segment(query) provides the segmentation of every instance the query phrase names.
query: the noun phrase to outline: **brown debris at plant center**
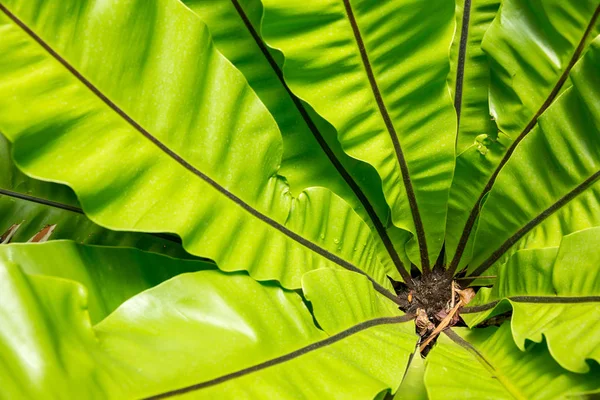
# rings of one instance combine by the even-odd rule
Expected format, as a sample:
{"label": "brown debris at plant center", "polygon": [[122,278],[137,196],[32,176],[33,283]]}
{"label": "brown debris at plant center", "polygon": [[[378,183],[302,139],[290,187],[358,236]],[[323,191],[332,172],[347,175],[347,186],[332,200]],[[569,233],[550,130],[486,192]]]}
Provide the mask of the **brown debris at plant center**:
{"label": "brown debris at plant center", "polygon": [[415,321],[417,332],[422,337],[420,351],[425,353],[431,348],[440,332],[459,323],[460,319],[459,313],[461,308],[467,304],[475,295],[475,291],[471,288],[461,289],[457,283],[447,277],[442,269],[440,269],[413,279],[414,286],[411,290],[403,284],[394,284],[401,303],[400,308],[406,313],[415,315]]}
{"label": "brown debris at plant center", "polygon": [[[420,346],[420,351],[423,352],[427,347],[431,343],[436,339],[437,335],[445,329],[458,323],[459,319],[458,313],[459,309],[470,302],[475,295],[473,288],[467,288],[463,290],[457,289],[455,283],[452,281],[452,304],[454,304],[454,294],[458,292],[459,300],[449,311],[448,309],[444,310],[445,316],[431,333],[427,337]],[[436,316],[437,318],[440,314],[439,312]]]}
{"label": "brown debris at plant center", "polygon": [[399,308],[407,313],[416,315],[418,309],[423,309],[430,318],[434,318],[437,313],[446,307],[446,303],[451,299],[452,289],[452,280],[445,276],[443,271],[435,270],[426,275],[413,278],[413,286],[412,290],[402,283],[395,283],[395,288],[401,303]]}

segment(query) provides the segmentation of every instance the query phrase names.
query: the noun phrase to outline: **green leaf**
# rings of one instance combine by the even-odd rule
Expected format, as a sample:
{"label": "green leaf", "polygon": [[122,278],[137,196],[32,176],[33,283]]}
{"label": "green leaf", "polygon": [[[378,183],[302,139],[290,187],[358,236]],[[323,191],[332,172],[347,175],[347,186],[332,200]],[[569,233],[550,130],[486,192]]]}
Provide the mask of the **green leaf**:
{"label": "green leaf", "polygon": [[[207,24],[217,48],[241,71],[275,119],[282,133],[284,148],[280,172],[290,184],[290,190],[295,194],[310,186],[324,186],[345,199],[371,228],[378,246],[378,255],[388,274],[396,280],[408,279],[409,275],[404,269],[410,270],[410,263],[407,259],[404,247],[411,234],[388,224],[389,210],[384,198],[379,177],[372,167],[345,154],[337,140],[337,132],[332,126],[316,114],[309,105],[294,96],[285,83],[282,70],[283,58],[280,53],[269,49],[260,37],[259,28],[262,15],[262,6],[259,0],[184,0],[185,4]],[[405,276],[399,277],[398,270]]]}
{"label": "green leaf", "polygon": [[587,228],[600,225],[600,187],[598,180],[600,172],[600,79],[596,69],[600,62],[600,36],[593,43],[584,57],[575,67],[571,75],[573,86],[565,91],[555,103],[540,117],[538,125],[520,144],[502,170],[482,210],[476,235],[472,260],[468,270],[474,275],[481,275],[493,266],[506,261],[508,256],[519,249],[557,246],[564,235]]}
{"label": "green leaf", "polygon": [[514,254],[498,272],[498,280],[492,289],[483,288],[471,303],[461,311],[464,320],[472,326],[509,309],[513,311],[511,327],[516,344],[523,351],[526,347],[526,339],[541,342],[544,336],[551,354],[561,366],[571,371],[582,373],[588,372],[590,368],[586,359],[600,361],[600,328],[598,324],[600,317],[600,273],[598,267],[600,263],[600,228],[592,228],[564,236],[559,248],[522,250]]}
{"label": "green leaf", "polygon": [[[313,188],[292,199],[286,182],[276,174],[283,146],[276,124],[241,74],[215,50],[205,25],[182,4],[168,0],[139,4],[125,1],[110,7],[93,6],[87,1],[10,1],[3,1],[0,23],[4,39],[0,45],[0,127],[13,143],[14,162],[30,176],[68,184],[76,193],[85,212],[92,220],[110,229],[178,233],[186,250],[192,254],[211,258],[225,271],[247,270],[257,280],[278,280],[285,288],[298,289],[303,273],[322,267],[340,267],[369,275],[378,290],[393,299],[390,284],[376,256],[374,242],[368,227],[342,199],[325,189]],[[70,40],[82,36],[84,40]]]}
{"label": "green leaf", "polygon": [[[0,300],[2,307],[0,314],[0,377],[3,397],[20,399],[27,398],[79,398],[85,394],[87,398],[107,398],[114,378],[100,367],[106,362],[106,357],[94,350],[97,345],[87,313],[86,292],[83,286],[72,281],[57,278],[24,274],[17,264],[3,257],[0,260]],[[30,245],[22,248],[31,248],[39,245]]]}
{"label": "green leaf", "polygon": [[[383,389],[397,386],[415,340],[413,324],[399,324],[404,317],[394,317],[370,320],[329,337],[314,327],[310,315],[295,295],[298,311],[290,310],[289,301],[282,303],[282,296],[267,293],[257,297],[256,283],[248,283],[249,289],[232,287],[237,283],[228,276],[218,283],[226,287],[213,297],[218,303],[198,304],[191,300],[198,291],[198,284],[205,285],[206,277],[201,277],[189,290],[179,284],[176,290],[184,296],[177,296],[162,307],[156,307],[155,296],[151,301],[152,308],[144,307],[140,314],[139,307],[148,304],[148,298],[139,298],[140,303],[127,303],[112,316],[96,328],[104,349],[111,354],[131,353],[139,358],[122,372],[129,376],[141,366],[144,372],[139,378],[138,387],[145,391],[139,395],[159,393],[167,388],[185,390],[200,398],[238,398],[242,397],[295,398],[301,393],[304,397],[327,398],[333,396],[371,398]],[[133,320],[128,328],[123,328],[123,319],[130,319],[130,310],[143,318]],[[181,332],[176,342],[169,340],[174,326]],[[238,302],[231,299],[232,291],[237,299],[253,298],[251,306],[245,301]],[[161,365],[164,361],[176,367],[166,372]],[[311,376],[320,376],[309,385],[305,379]],[[225,305],[219,298],[231,298]],[[151,334],[146,333],[149,326],[154,328]],[[339,313],[349,310],[339,307]],[[190,327],[190,318],[196,326]],[[223,357],[224,349],[229,357]],[[199,333],[203,340],[198,343]],[[196,350],[191,355],[189,348]],[[327,304],[336,309],[335,304]],[[318,304],[314,297],[313,304]]]}
{"label": "green leaf", "polygon": [[427,357],[426,364],[425,381],[430,399],[464,398],[469,399],[479,399],[486,398],[501,399],[540,400],[565,398],[571,396],[600,391],[600,368],[597,364],[589,374],[577,374],[563,370],[551,357],[544,345],[536,344],[529,347],[527,352],[520,351],[512,340],[509,323],[505,323],[500,328],[490,327],[483,329],[472,330],[457,328],[447,331],[447,335],[441,335],[436,345]]}
{"label": "green leaf", "polygon": [[475,1],[469,0],[459,0],[456,5],[456,31],[450,54],[451,68],[449,82],[458,116],[457,153],[455,171],[449,196],[445,250],[448,258],[452,260],[462,234],[468,208],[479,195],[482,188],[477,182],[485,182],[491,170],[498,165],[511,140],[502,133],[498,133],[496,125],[490,114],[487,89],[490,83],[489,61],[481,47],[482,40],[492,20],[496,16],[500,2],[496,0]]}
{"label": "green leaf", "polygon": [[583,0],[576,2],[566,2],[559,0],[508,0],[503,2],[499,16],[490,27],[484,39],[483,48],[490,57],[492,83],[490,87],[490,102],[491,110],[500,130],[514,139],[521,135],[524,129],[549,106],[549,102],[559,93],[562,85],[567,78],[570,70],[583,53],[586,47],[600,32],[600,25],[598,18],[600,11],[600,2],[596,0]]}
{"label": "green leaf", "polygon": [[15,223],[21,224],[13,237],[11,242],[23,242],[28,240],[45,226],[50,225],[57,225],[52,234],[51,239],[69,239],[82,243],[113,246],[127,246],[160,253],[180,258],[193,258],[181,246],[177,238],[164,235],[153,235],[140,233],[118,232],[110,231],[95,224],[85,217],[73,192],[67,187],[52,183],[39,181],[30,178],[19,171],[13,163],[10,156],[10,146],[6,139],[0,135],[0,232],[4,232]]}
{"label": "green leaf", "polygon": [[17,264],[26,274],[44,275],[77,281],[87,287],[90,318],[93,323],[100,321],[127,299],[180,273],[216,268],[215,264],[206,262],[180,260],[148,253],[134,249],[123,249],[80,245],[69,241],[55,241],[37,245],[29,244],[13,244],[0,247],[0,261],[5,264],[11,262]]}
{"label": "green leaf", "polygon": [[[451,271],[456,268],[464,268],[470,260],[475,235],[465,230],[465,220],[468,216],[469,207],[473,205],[473,199],[480,197],[482,187],[478,182],[485,181],[489,178],[489,174],[500,162],[511,142],[509,138],[500,131],[496,139],[491,139],[487,136],[479,138],[478,143],[473,145],[457,156],[455,173],[449,199],[446,238],[446,249]],[[480,211],[478,207],[472,231],[476,231],[478,222],[476,218]],[[483,204],[489,192],[481,199]],[[464,246],[463,253],[456,253]]]}
{"label": "green leaf", "polygon": [[[489,137],[483,147],[476,145],[466,149],[457,162],[457,173],[460,181],[470,182],[461,186],[456,182],[449,208],[450,218],[447,231],[446,248],[451,272],[461,269],[469,262],[479,214],[491,188],[497,185],[498,175],[512,157],[522,141],[534,132],[539,118],[570,83],[568,78],[572,68],[585,52],[588,44],[599,32],[600,1],[596,0],[585,0],[574,2],[567,2],[560,0],[506,0],[484,38],[482,47],[490,59],[490,108],[500,130],[498,142]],[[561,118],[573,122],[577,114],[563,114]],[[486,154],[479,154],[482,149]]]}
{"label": "green leaf", "polygon": [[427,400],[428,398],[426,388],[424,382],[425,362],[419,353],[418,348],[417,348],[415,353],[413,353],[401,384],[393,400]]}
{"label": "green leaf", "polygon": [[[491,139],[495,138],[497,134],[497,126],[489,114],[488,91],[483,89],[489,87],[490,81],[489,62],[481,47],[482,40],[486,31],[496,14],[500,5],[500,0],[456,0],[456,29],[450,55],[450,63],[449,86],[453,97],[458,119],[458,127],[456,153],[459,154],[475,143],[478,136],[485,135]],[[456,185],[456,174],[452,186]]]}
{"label": "green leaf", "polygon": [[[260,284],[244,274],[226,274],[215,269],[180,275],[130,299],[92,329],[86,312],[85,291],[81,285],[62,279],[23,274],[18,262],[2,259],[0,268],[4,290],[0,291],[1,302],[27,313],[3,313],[0,328],[0,347],[4,359],[12,361],[0,368],[0,381],[6,383],[3,393],[17,393],[22,397],[77,397],[91,393],[103,398],[138,398],[162,393],[166,397],[188,391],[193,398],[294,397],[301,393],[306,397],[357,396],[371,398],[383,390],[398,386],[409,355],[415,344],[414,326],[396,312],[379,319],[372,312],[357,316],[352,327],[326,333],[317,328],[300,296],[271,284]],[[336,282],[355,284],[371,296],[378,296],[365,277],[344,271],[317,270],[310,273],[311,281],[316,283],[341,273]],[[312,304],[319,309],[325,304],[341,313],[354,311],[352,304],[330,302],[330,292],[321,292],[307,281],[305,290],[312,292]],[[34,246],[9,245],[24,258]],[[321,317],[319,324],[332,326],[336,324],[334,315]],[[144,266],[144,260],[124,257],[135,269]],[[321,378],[307,386],[306,378],[316,373]],[[147,258],[164,259],[147,252]],[[43,246],[50,247],[62,244],[55,242]],[[85,263],[90,261],[82,257],[78,262]],[[115,248],[115,252],[132,252]]]}
{"label": "green leaf", "polygon": [[[357,323],[376,318],[381,318],[393,315],[402,315],[396,304],[374,292],[371,283],[364,277],[357,277],[355,273],[344,271],[320,269],[305,274],[302,279],[303,292],[306,298],[313,303],[313,312],[322,329],[330,335],[351,327]],[[344,308],[349,309],[340,312]]]}
{"label": "green leaf", "polygon": [[263,34],[268,44],[281,50],[285,56],[284,74],[289,87],[335,127],[342,146],[349,155],[374,165],[383,182],[383,190],[391,211],[393,224],[416,235],[419,249],[409,243],[411,260],[427,270],[436,259],[443,244],[448,194],[454,166],[454,138],[456,121],[446,84],[448,70],[447,53],[453,34],[453,2],[442,0],[427,3],[415,1],[401,3],[340,0],[286,1],[264,0]]}

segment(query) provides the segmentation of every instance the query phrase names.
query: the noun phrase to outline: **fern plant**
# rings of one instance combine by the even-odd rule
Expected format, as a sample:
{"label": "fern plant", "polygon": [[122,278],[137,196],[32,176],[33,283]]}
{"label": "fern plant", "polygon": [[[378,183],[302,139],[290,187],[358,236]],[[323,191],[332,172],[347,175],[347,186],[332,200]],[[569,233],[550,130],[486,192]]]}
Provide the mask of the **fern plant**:
{"label": "fern plant", "polygon": [[[552,399],[600,393],[600,135],[600,0],[495,0],[262,0],[0,0],[0,130],[10,142],[1,141],[0,228],[14,243],[0,245],[0,379],[3,398],[401,398]],[[47,225],[55,226],[53,240],[45,243],[21,243]]]}

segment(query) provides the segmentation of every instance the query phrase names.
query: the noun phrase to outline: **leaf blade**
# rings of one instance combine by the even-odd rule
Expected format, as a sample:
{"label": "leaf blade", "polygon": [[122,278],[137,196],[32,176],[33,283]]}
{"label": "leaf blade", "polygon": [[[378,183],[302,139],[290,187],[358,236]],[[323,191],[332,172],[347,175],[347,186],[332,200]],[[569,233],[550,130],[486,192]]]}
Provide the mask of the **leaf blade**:
{"label": "leaf blade", "polygon": [[[500,143],[493,141],[489,144],[491,156],[489,160],[481,160],[477,153],[478,147],[467,149],[464,154],[463,166],[474,172],[470,184],[475,195],[460,202],[451,202],[453,219],[448,229],[450,233],[449,254],[453,256],[449,270],[453,274],[470,261],[472,243],[480,211],[501,170],[510,159],[518,145],[536,125],[539,118],[565,88],[565,81],[571,70],[600,28],[597,21],[600,10],[600,5],[596,0],[569,4],[560,1],[540,2],[536,0],[511,0],[504,3],[498,15],[484,38],[483,47],[490,58],[491,71],[490,106],[501,132]],[[528,31],[528,35],[523,36],[521,31]]]}
{"label": "leaf blade", "polygon": [[[77,15],[67,11],[69,4],[61,2],[61,7],[40,6],[50,14],[69,21],[56,25],[27,22],[47,35],[58,28],[63,38],[78,36],[72,29],[82,29],[88,39],[83,43],[71,43],[56,50],[3,5],[4,21],[13,37],[5,43],[17,61],[7,58],[5,78],[24,72],[17,67],[43,59],[45,79],[56,83],[56,93],[66,102],[56,111],[42,107],[47,98],[34,89],[40,76],[33,74],[6,89],[19,101],[3,105],[0,117],[7,135],[14,141],[14,155],[20,167],[32,175],[55,181],[65,180],[75,189],[88,216],[110,228],[170,232],[180,234],[187,251],[214,259],[224,271],[247,269],[259,280],[277,279],[289,288],[300,288],[300,276],[308,270],[337,265],[368,275],[378,290],[392,298],[391,286],[375,255],[369,229],[342,200],[327,190],[315,188],[292,200],[284,181],[275,174],[281,151],[281,140],[274,122],[239,73],[212,48],[205,25],[179,3],[162,1],[142,9],[153,23],[135,25],[131,3],[113,9],[85,8],[85,2],[77,5],[83,12]],[[124,43],[123,35],[154,35],[153,24],[161,26],[161,38],[171,40],[167,46],[160,42],[150,49],[117,47],[111,71],[86,63],[91,51],[106,57],[100,49],[107,43]],[[203,81],[216,85],[222,96],[222,102],[216,103],[207,98]],[[210,125],[211,118],[240,108],[239,118]],[[179,60],[195,67],[172,76],[173,64],[163,59]],[[7,2],[26,19],[31,18],[31,4]],[[148,75],[148,79],[133,79],[131,66],[141,64]],[[26,110],[39,119],[34,127],[19,117]],[[124,84],[112,78],[117,68],[121,69],[121,79],[131,79]],[[145,62],[146,50],[158,55],[151,64]],[[199,121],[189,109],[192,104],[200,108]],[[215,212],[227,218],[225,226],[215,219]],[[290,264],[282,258],[286,252],[297,260]],[[89,80],[74,66],[76,62],[95,82]],[[187,110],[183,121],[178,112],[182,107]],[[227,79],[215,80],[215,74],[225,74]],[[177,19],[186,30],[172,26]],[[192,145],[204,142],[213,144],[205,147]],[[15,50],[27,45],[27,53]],[[256,239],[251,244],[241,237]],[[84,19],[91,24],[73,23]],[[103,24],[121,26],[117,30]],[[223,168],[220,160],[226,160],[227,168]],[[180,40],[192,36],[196,41]],[[78,110],[74,116],[65,111]],[[268,244],[270,251],[261,251]]]}
{"label": "leaf blade", "polygon": [[513,312],[512,329],[514,340],[521,350],[525,349],[526,340],[541,342],[545,336],[551,354],[563,368],[579,373],[584,373],[590,371],[586,359],[600,360],[598,329],[595,322],[600,316],[600,288],[597,277],[598,247],[598,235],[600,228],[591,228],[565,236],[559,248],[551,248],[522,250],[514,254],[499,272],[499,280],[492,289],[483,289],[468,307],[463,310],[463,318],[471,326],[512,308]]}
{"label": "leaf blade", "polygon": [[[502,170],[482,210],[478,226],[469,273],[478,275],[494,265],[506,260],[509,255],[522,248],[558,246],[563,235],[600,224],[598,208],[588,203],[598,189],[597,181],[600,176],[600,149],[597,138],[600,134],[600,114],[597,105],[600,81],[593,75],[600,52],[600,37],[593,41],[584,57],[573,70],[571,76],[574,83],[544,114],[539,120],[538,126],[522,141]],[[567,217],[575,208],[584,212],[574,217]],[[512,210],[509,216],[502,210]],[[552,168],[548,168],[550,159]]]}
{"label": "leaf blade", "polygon": [[[521,352],[514,343],[511,336],[509,324],[506,323],[499,328],[493,327],[471,331],[461,328],[454,328],[440,338],[437,345],[431,351],[426,362],[425,382],[431,399],[444,398],[448,395],[470,398],[492,397],[499,399],[547,399],[598,391],[597,377],[600,372],[597,367],[587,375],[577,374],[565,371],[553,360],[544,346],[539,344],[534,345],[525,352]],[[468,385],[470,391],[464,392],[464,385]]]}
{"label": "leaf blade", "polygon": [[487,57],[481,48],[481,44],[485,33],[497,13],[500,3],[496,0],[476,1],[462,0],[456,3],[456,23],[457,27],[450,54],[451,70],[449,76],[449,85],[453,95],[458,118],[458,126],[456,154],[460,154],[475,142],[479,135],[486,134],[492,139],[497,136],[497,127],[490,115],[487,91],[474,89],[488,87],[490,83],[489,63]]}
{"label": "leaf blade", "polygon": [[10,227],[15,221],[19,221],[21,225],[20,229],[14,234],[13,242],[25,242],[43,227],[49,225],[57,225],[52,235],[52,240],[67,239],[83,243],[99,245],[135,247],[143,250],[156,252],[179,258],[193,258],[181,246],[178,238],[172,236],[125,232],[115,232],[104,229],[90,221],[84,214],[73,192],[66,187],[51,183],[33,180],[19,171],[12,161],[9,142],[0,134],[0,150],[2,165],[0,172],[0,230]]}
{"label": "leaf blade", "polygon": [[[289,86],[300,97],[307,100],[314,108],[337,128],[339,139],[347,154],[374,165],[383,181],[384,193],[392,211],[392,222],[398,227],[412,232],[419,239],[408,243],[411,260],[417,264],[424,263],[426,270],[431,260],[436,260],[442,245],[447,198],[453,167],[453,157],[455,116],[446,87],[447,65],[447,51],[452,35],[453,4],[441,1],[434,6],[439,11],[425,21],[418,18],[425,4],[407,4],[330,1],[324,2],[287,2],[284,6],[274,1],[266,1],[263,22],[263,34],[270,45],[283,51],[286,58],[284,73]],[[429,59],[428,68],[415,67],[423,59]],[[395,89],[406,85],[406,90]],[[422,219],[423,229],[418,225]],[[414,186],[414,197],[410,192]]]}
{"label": "leaf blade", "polygon": [[[16,262],[0,258],[0,274],[10,273],[15,279],[3,279],[2,305],[20,302],[29,313],[2,313],[0,317],[13,322],[22,319],[22,324],[3,323],[0,328],[0,346],[4,356],[24,354],[11,338],[18,337],[15,332],[31,332],[30,344],[39,348],[35,354],[55,355],[62,362],[46,363],[40,367],[30,363],[21,364],[23,375],[6,389],[19,388],[28,395],[37,393],[78,395],[91,392],[108,397],[167,397],[187,391],[195,398],[213,398],[217,390],[221,399],[252,395],[256,391],[294,396],[300,393],[323,396],[344,392],[360,393],[366,397],[399,384],[402,370],[416,339],[410,316],[390,315],[373,319],[371,314],[356,318],[352,327],[339,326],[328,334],[317,328],[311,315],[299,295],[272,284],[260,284],[243,273],[227,274],[215,269],[182,274],[129,299],[92,329],[85,308],[85,291],[81,285],[69,280],[23,273],[21,263],[35,247],[59,248],[60,242],[42,244],[10,246],[14,253],[21,253]],[[324,302],[341,312],[352,310],[352,304],[329,303],[330,294],[315,289],[312,301],[322,309]],[[358,286],[378,297],[362,276],[340,271],[345,277],[340,282],[361,281]],[[305,385],[307,373],[316,370],[328,378],[319,380],[317,385]],[[17,371],[5,365],[0,368],[0,381]],[[90,264],[86,268],[91,270],[97,259],[82,256],[80,262]],[[394,357],[379,358],[392,342]],[[133,258],[131,267],[143,268],[146,263],[140,258]],[[26,299],[36,299],[46,306],[37,306]],[[327,274],[321,279],[331,278],[331,271],[319,270]],[[352,377],[356,384],[349,387],[347,377]],[[147,258],[165,259],[148,252]],[[117,253],[127,253],[133,250],[115,249]],[[28,384],[36,373],[35,385]],[[284,392],[286,385],[297,389]],[[326,324],[328,316],[322,316],[321,322]],[[44,334],[63,331],[62,335]],[[248,386],[248,378],[256,384]],[[36,324],[39,329],[27,330]],[[313,278],[320,271],[312,271]]]}
{"label": "leaf blade", "polygon": [[38,244],[14,243],[9,246],[0,246],[0,258],[4,264],[11,262],[16,263],[23,272],[30,275],[40,275],[76,281],[84,285],[87,290],[88,305],[91,322],[95,323],[103,319],[127,299],[178,274],[216,268],[213,263],[196,260],[180,260],[132,249],[81,245],[70,241],[61,240]]}
{"label": "leaf blade", "polygon": [[284,81],[281,55],[268,48],[260,36],[259,29],[262,12],[260,1],[200,0],[186,0],[185,4],[207,24],[218,49],[240,70],[274,117],[281,131],[284,143],[284,149],[280,172],[289,182],[292,193],[297,193],[309,186],[324,186],[344,198],[372,229],[378,245],[380,258],[390,276],[397,280],[410,281],[408,271],[410,267],[404,249],[408,233],[387,224],[389,211],[382,192],[379,178],[372,167],[346,155],[339,144],[335,129],[315,113],[311,107],[295,96]]}

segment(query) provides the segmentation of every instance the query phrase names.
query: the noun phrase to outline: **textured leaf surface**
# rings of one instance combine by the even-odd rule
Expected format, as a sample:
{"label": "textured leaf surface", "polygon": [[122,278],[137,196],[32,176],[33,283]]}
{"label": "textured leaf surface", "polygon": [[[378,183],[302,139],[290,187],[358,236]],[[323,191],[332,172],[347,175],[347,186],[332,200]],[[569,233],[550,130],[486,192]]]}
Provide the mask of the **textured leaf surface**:
{"label": "textured leaf surface", "polygon": [[515,341],[521,350],[525,350],[527,339],[540,343],[545,336],[551,355],[565,368],[580,373],[590,371],[586,359],[600,360],[600,286],[600,251],[600,228],[591,228],[564,237],[559,248],[524,250],[517,252],[498,272],[498,280],[492,289],[483,288],[472,302],[462,312],[463,318],[471,327],[492,316],[512,308],[513,312],[511,327]]}
{"label": "textured leaf surface", "polygon": [[[260,21],[262,14],[262,7],[260,1],[214,0],[187,0],[183,2],[207,24],[217,48],[244,74],[248,82],[268,108],[278,124],[284,140],[284,153],[280,173],[286,177],[293,191],[297,193],[310,186],[325,186],[341,196],[356,201],[355,196],[331,163],[310,130],[311,116],[302,115],[304,106],[295,104],[294,98],[286,90],[278,75],[283,58],[270,52],[253,34],[259,35]],[[324,135],[330,139],[335,139],[335,131],[329,126]],[[324,121],[317,129],[319,134],[327,125]],[[385,215],[385,201],[379,212]],[[271,59],[276,65],[270,64]]]}
{"label": "textured leaf surface", "polygon": [[82,243],[115,246],[128,246],[181,258],[192,258],[181,246],[176,237],[168,239],[147,234],[109,231],[95,224],[85,217],[73,192],[66,187],[56,184],[34,180],[21,173],[12,162],[10,154],[10,148],[6,139],[0,135],[0,232],[5,232],[12,224],[17,223],[21,224],[14,236],[12,242],[25,242],[46,225],[57,225],[52,234],[52,239],[70,239]]}
{"label": "textured leaf surface", "polygon": [[518,249],[557,246],[563,235],[590,227],[600,225],[600,187],[597,182],[600,174],[600,78],[598,71],[600,60],[600,36],[593,43],[583,59],[576,65],[570,77],[574,84],[540,117],[538,125],[520,144],[501,172],[482,210],[474,246],[473,257],[469,270],[478,276],[495,264],[505,262],[508,256]]}
{"label": "textured leaf surface", "polygon": [[[450,202],[448,231],[446,245],[447,254],[452,260],[452,268],[456,269],[462,256],[461,269],[469,260],[479,212],[500,172],[521,141],[530,135],[539,118],[563,90],[570,85],[568,78],[572,68],[585,52],[590,41],[598,34],[599,24],[600,0],[590,0],[567,2],[560,0],[508,0],[503,2],[501,9],[485,35],[482,47],[489,57],[491,70],[490,103],[491,110],[500,130],[498,143],[489,139],[483,146],[476,145],[466,150],[457,163],[458,180]],[[561,118],[571,121],[579,115],[563,114]],[[457,184],[466,179],[465,184]],[[480,150],[487,154],[481,156]]]}
{"label": "textured leaf surface", "polygon": [[[499,16],[490,27],[484,40],[483,47],[490,57],[492,84],[490,88],[490,103],[492,112],[501,131],[515,139],[531,121],[556,89],[561,79],[565,78],[573,64],[581,55],[587,43],[600,34],[600,24],[598,20],[600,5],[599,0],[583,0],[575,2],[566,2],[559,0],[504,0]],[[582,42],[583,48],[578,48]]]}
{"label": "textured leaf surface", "polygon": [[316,114],[309,105],[294,96],[284,81],[282,69],[283,59],[280,53],[269,49],[260,36],[259,30],[262,13],[262,5],[259,0],[187,0],[183,2],[206,23],[218,49],[241,71],[275,119],[282,133],[284,149],[280,172],[290,184],[291,191],[295,194],[310,186],[325,186],[346,200],[372,228],[379,250],[378,254],[389,275],[397,280],[401,280],[397,269],[403,266],[388,253],[397,252],[406,269],[411,269],[403,247],[410,237],[408,233],[389,224],[389,209],[383,196],[380,179],[372,167],[345,154],[337,140],[337,132],[332,126]]}
{"label": "textured leaf surface", "polygon": [[[482,138],[477,144],[473,144],[456,158],[456,168],[449,199],[446,238],[445,246],[449,260],[457,256],[456,252],[464,235],[465,221],[470,211],[468,206],[473,204],[473,200],[480,196],[482,187],[478,182],[487,180],[490,172],[498,165],[511,141],[508,137],[500,132],[496,139]],[[465,244],[465,250],[461,253],[460,268],[464,267],[470,260],[475,234],[471,234]],[[476,231],[477,225],[476,221],[472,231]]]}
{"label": "textured leaf surface", "polygon": [[456,152],[457,156],[455,170],[449,197],[446,235],[445,240],[445,251],[450,260],[454,255],[462,233],[469,205],[473,206],[473,199],[477,199],[482,188],[477,182],[485,182],[506,151],[506,146],[511,140],[498,131],[494,120],[490,115],[488,97],[488,90],[490,82],[490,73],[489,62],[481,47],[483,37],[493,19],[497,13],[500,2],[496,0],[459,0],[456,5],[456,30],[450,54],[451,70],[449,76],[449,83],[458,117],[458,131],[456,141]]}
{"label": "textured leaf surface", "polygon": [[[486,135],[492,139],[497,136],[497,128],[493,120],[490,116],[488,98],[488,89],[490,82],[489,62],[481,47],[483,37],[498,10],[500,4],[499,0],[457,0],[456,5],[456,29],[450,55],[451,68],[449,76],[449,83],[458,117],[458,127],[456,153],[459,154],[475,143],[477,136]],[[455,185],[456,178],[456,174],[452,185]]]}
{"label": "textured leaf surface", "polygon": [[14,144],[14,155],[17,165],[32,176],[68,184],[76,192],[88,217],[108,228],[177,233],[188,252],[215,260],[222,270],[247,270],[257,280],[279,280],[286,288],[299,288],[302,274],[315,268],[339,266],[369,274],[381,292],[391,286],[377,257],[369,228],[345,202],[325,189],[312,189],[292,199],[284,180],[276,174],[282,151],[281,137],[272,118],[238,71],[213,48],[206,26],[180,3],[166,0],[149,3],[125,1],[106,6],[90,1],[2,1],[1,26],[3,36],[0,65],[0,127]]}
{"label": "textured leaf surface", "polygon": [[[113,313],[92,329],[86,312],[86,292],[81,285],[65,279],[27,274],[22,271],[19,260],[9,261],[2,257],[1,266],[3,289],[0,293],[4,309],[15,311],[1,314],[0,347],[4,366],[0,370],[4,393],[17,394],[21,397],[76,397],[91,393],[100,398],[138,398],[206,382],[189,390],[189,398],[238,398],[306,396],[324,398],[342,394],[371,398],[381,391],[398,387],[409,355],[415,344],[414,325],[396,311],[383,318],[376,318],[376,313],[353,314],[354,305],[332,302],[330,292],[321,293],[308,282],[305,289],[311,292],[313,306],[323,309],[325,303],[339,313],[356,315],[353,326],[345,330],[327,315],[320,316],[319,324],[337,327],[327,334],[316,327],[313,318],[299,296],[270,284],[260,284],[244,274],[226,274],[215,269],[180,275],[126,301]],[[340,271],[344,275],[330,284],[335,289],[337,281],[355,285],[368,296],[378,296],[362,275]],[[333,278],[326,269],[310,273],[312,282],[323,288],[319,281]],[[25,260],[33,245],[5,246]],[[133,269],[144,269],[148,260],[124,257]],[[314,373],[321,377],[309,386],[305,380]],[[45,248],[60,247],[61,242],[44,244]],[[77,263],[90,263],[89,259],[82,257]],[[146,252],[148,258],[165,259]],[[133,250],[114,250],[123,253]]]}
{"label": "textured leaf surface", "polygon": [[500,328],[490,327],[484,329],[470,330],[462,328],[453,328],[449,335],[441,335],[436,345],[429,354],[426,363],[425,380],[430,400],[453,398],[476,399],[488,398],[499,399],[541,400],[565,398],[571,396],[600,390],[600,368],[596,365],[589,374],[578,374],[566,371],[554,361],[543,344],[536,344],[530,347],[527,352],[522,352],[513,342],[509,324],[505,323]]}
{"label": "textured leaf surface", "polygon": [[285,1],[266,0],[263,32],[266,42],[285,53],[284,73],[290,88],[337,128],[339,141],[347,153],[374,166],[382,179],[384,193],[391,210],[394,225],[418,235],[421,253],[410,253],[414,262],[428,264],[437,257],[443,241],[449,187],[454,167],[455,115],[446,85],[448,52],[453,32],[454,2],[444,0],[426,3],[415,1],[401,3],[339,0]]}

